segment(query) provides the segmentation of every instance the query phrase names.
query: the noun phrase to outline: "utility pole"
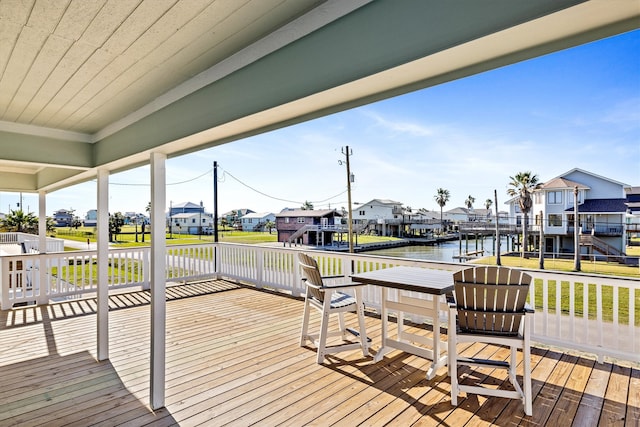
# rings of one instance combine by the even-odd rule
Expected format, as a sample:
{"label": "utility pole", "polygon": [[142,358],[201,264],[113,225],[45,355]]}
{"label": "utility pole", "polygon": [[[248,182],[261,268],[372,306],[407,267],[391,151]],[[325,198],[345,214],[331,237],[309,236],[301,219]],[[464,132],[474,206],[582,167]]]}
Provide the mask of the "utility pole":
{"label": "utility pole", "polygon": [[[347,181],[348,209],[348,225],[349,247],[349,253],[354,253],[353,238],[352,210],[351,193],[351,183],[354,179],[354,177],[351,173],[350,166],[350,157],[353,153],[353,151],[349,149],[349,146],[347,146],[342,149],[342,154],[344,154],[346,159],[345,161],[346,165]],[[341,159],[338,164],[342,164]]]}

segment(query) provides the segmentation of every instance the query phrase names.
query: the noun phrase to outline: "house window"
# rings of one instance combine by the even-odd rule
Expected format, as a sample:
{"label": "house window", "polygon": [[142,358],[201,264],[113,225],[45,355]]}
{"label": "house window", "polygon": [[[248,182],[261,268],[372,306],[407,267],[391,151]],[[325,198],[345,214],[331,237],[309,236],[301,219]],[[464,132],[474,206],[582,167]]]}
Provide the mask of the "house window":
{"label": "house window", "polygon": [[194,224],[196,223],[196,219],[194,217],[192,220],[193,225]]}
{"label": "house window", "polygon": [[554,214],[549,214],[548,219],[548,226],[553,227],[561,227],[562,225],[562,215]]}
{"label": "house window", "polygon": [[542,195],[540,192],[536,192],[534,195],[534,199],[536,204],[541,204],[542,202],[543,193]]}
{"label": "house window", "polygon": [[305,223],[305,218],[303,217],[298,217],[297,219],[297,223]]}
{"label": "house window", "polygon": [[562,202],[562,192],[560,191],[549,191],[547,194],[547,203],[550,204],[561,204]]}
{"label": "house window", "polygon": [[366,211],[363,210],[359,211],[359,215],[362,216],[366,215],[365,214],[365,212]]}
{"label": "house window", "polygon": [[290,218],[289,217],[285,217],[284,220],[285,223],[289,223],[290,222]]}

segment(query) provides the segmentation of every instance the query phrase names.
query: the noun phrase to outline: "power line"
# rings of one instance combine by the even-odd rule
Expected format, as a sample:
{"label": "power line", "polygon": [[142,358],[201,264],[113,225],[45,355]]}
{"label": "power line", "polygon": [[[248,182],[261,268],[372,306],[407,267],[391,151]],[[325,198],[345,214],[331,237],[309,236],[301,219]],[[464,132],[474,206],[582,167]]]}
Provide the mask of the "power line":
{"label": "power line", "polygon": [[[227,175],[243,186],[263,196],[271,199],[291,203],[302,204],[306,203],[300,201],[285,199],[268,194],[244,182],[223,168],[219,168],[224,170],[222,178],[219,178],[219,182],[226,182],[225,178]],[[168,186],[179,185],[189,183],[197,180],[212,173],[213,169],[210,169],[205,172],[193,178],[182,181],[165,184]],[[149,187],[150,183],[134,183],[110,182],[109,185],[122,186],[140,186]],[[311,201],[312,204],[317,204],[327,202],[346,193],[347,189],[323,200]]]}
{"label": "power line", "polygon": [[[223,170],[223,175],[228,175],[237,182],[242,185],[257,193],[262,195],[265,197],[276,200],[291,203],[302,204],[306,203],[304,202],[296,201],[272,196],[249,185],[242,181],[226,170]],[[335,198],[347,192],[345,189],[344,191],[323,200],[311,201],[312,204],[321,203],[326,202]]]}
{"label": "power line", "polygon": [[[213,170],[214,169],[209,169],[209,170],[202,174],[196,177],[183,181],[171,183],[167,183],[166,185],[168,186],[185,184],[186,183],[192,182],[210,174]],[[128,186],[150,186],[150,184],[148,183],[142,183],[144,184],[136,183],[125,183],[112,182],[108,183],[111,185]]]}

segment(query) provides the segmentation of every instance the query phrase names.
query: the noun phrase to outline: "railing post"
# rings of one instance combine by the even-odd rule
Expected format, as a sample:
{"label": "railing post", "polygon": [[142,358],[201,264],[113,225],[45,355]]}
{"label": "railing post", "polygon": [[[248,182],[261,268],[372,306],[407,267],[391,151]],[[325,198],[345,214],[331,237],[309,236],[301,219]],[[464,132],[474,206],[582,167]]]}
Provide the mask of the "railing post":
{"label": "railing post", "polygon": [[256,260],[256,285],[258,288],[262,288],[264,284],[264,252],[261,248],[257,247],[255,252]]}
{"label": "railing post", "polygon": [[143,267],[143,282],[142,289],[146,291],[150,290],[150,272],[151,256],[151,252],[150,248],[144,248],[142,253]]}
{"label": "railing post", "polygon": [[47,274],[48,270],[47,266],[46,257],[42,255],[37,257],[36,263],[38,274],[37,273],[38,286],[38,290],[39,294],[36,302],[40,305],[45,305],[49,303],[49,283],[47,279]]}
{"label": "railing post", "polygon": [[5,310],[9,310],[12,305],[9,300],[9,279],[8,281],[9,270],[8,265],[9,261],[4,257],[0,257],[0,282],[1,294],[0,309]]}
{"label": "railing post", "polygon": [[292,260],[292,272],[293,276],[291,281],[292,285],[292,295],[296,297],[301,296],[301,280],[299,280],[301,276],[299,264],[297,261],[295,254],[291,254]]}

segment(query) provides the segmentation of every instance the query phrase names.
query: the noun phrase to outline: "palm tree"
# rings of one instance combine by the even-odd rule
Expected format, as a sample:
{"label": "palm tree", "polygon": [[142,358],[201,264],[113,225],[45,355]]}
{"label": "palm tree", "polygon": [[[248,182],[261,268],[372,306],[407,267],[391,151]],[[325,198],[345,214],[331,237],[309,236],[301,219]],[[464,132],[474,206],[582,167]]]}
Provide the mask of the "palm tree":
{"label": "palm tree", "polygon": [[508,186],[512,187],[507,189],[507,194],[512,197],[517,196],[518,198],[518,204],[523,215],[523,237],[522,252],[521,256],[525,258],[525,253],[527,245],[527,238],[528,216],[532,206],[532,199],[531,194],[540,187],[538,176],[529,171],[516,173],[515,177],[510,176],[511,181]]}
{"label": "palm tree", "polygon": [[450,198],[450,191],[442,188],[438,188],[437,193],[434,197],[434,198],[436,202],[440,207],[441,215],[440,214],[441,231],[444,231],[443,222],[443,208],[449,200]]}
{"label": "palm tree", "polygon": [[475,198],[470,195],[469,195],[465,201],[465,205],[466,205],[468,209],[472,209],[473,205],[474,201],[475,203]]}
{"label": "palm tree", "polygon": [[484,203],[485,208],[488,210],[490,209],[493,203],[494,202],[490,199],[486,199]]}
{"label": "palm tree", "polygon": [[38,218],[31,212],[26,214],[20,209],[16,210],[11,210],[2,223],[3,227],[10,231],[34,233],[37,233],[38,225]]}
{"label": "palm tree", "polygon": [[304,203],[301,207],[302,210],[313,210],[314,208],[313,204],[309,201],[304,200],[306,201]]}
{"label": "palm tree", "polygon": [[113,242],[113,236],[120,234],[122,227],[125,223],[125,219],[121,212],[117,212],[114,214],[109,216],[109,242]]}

